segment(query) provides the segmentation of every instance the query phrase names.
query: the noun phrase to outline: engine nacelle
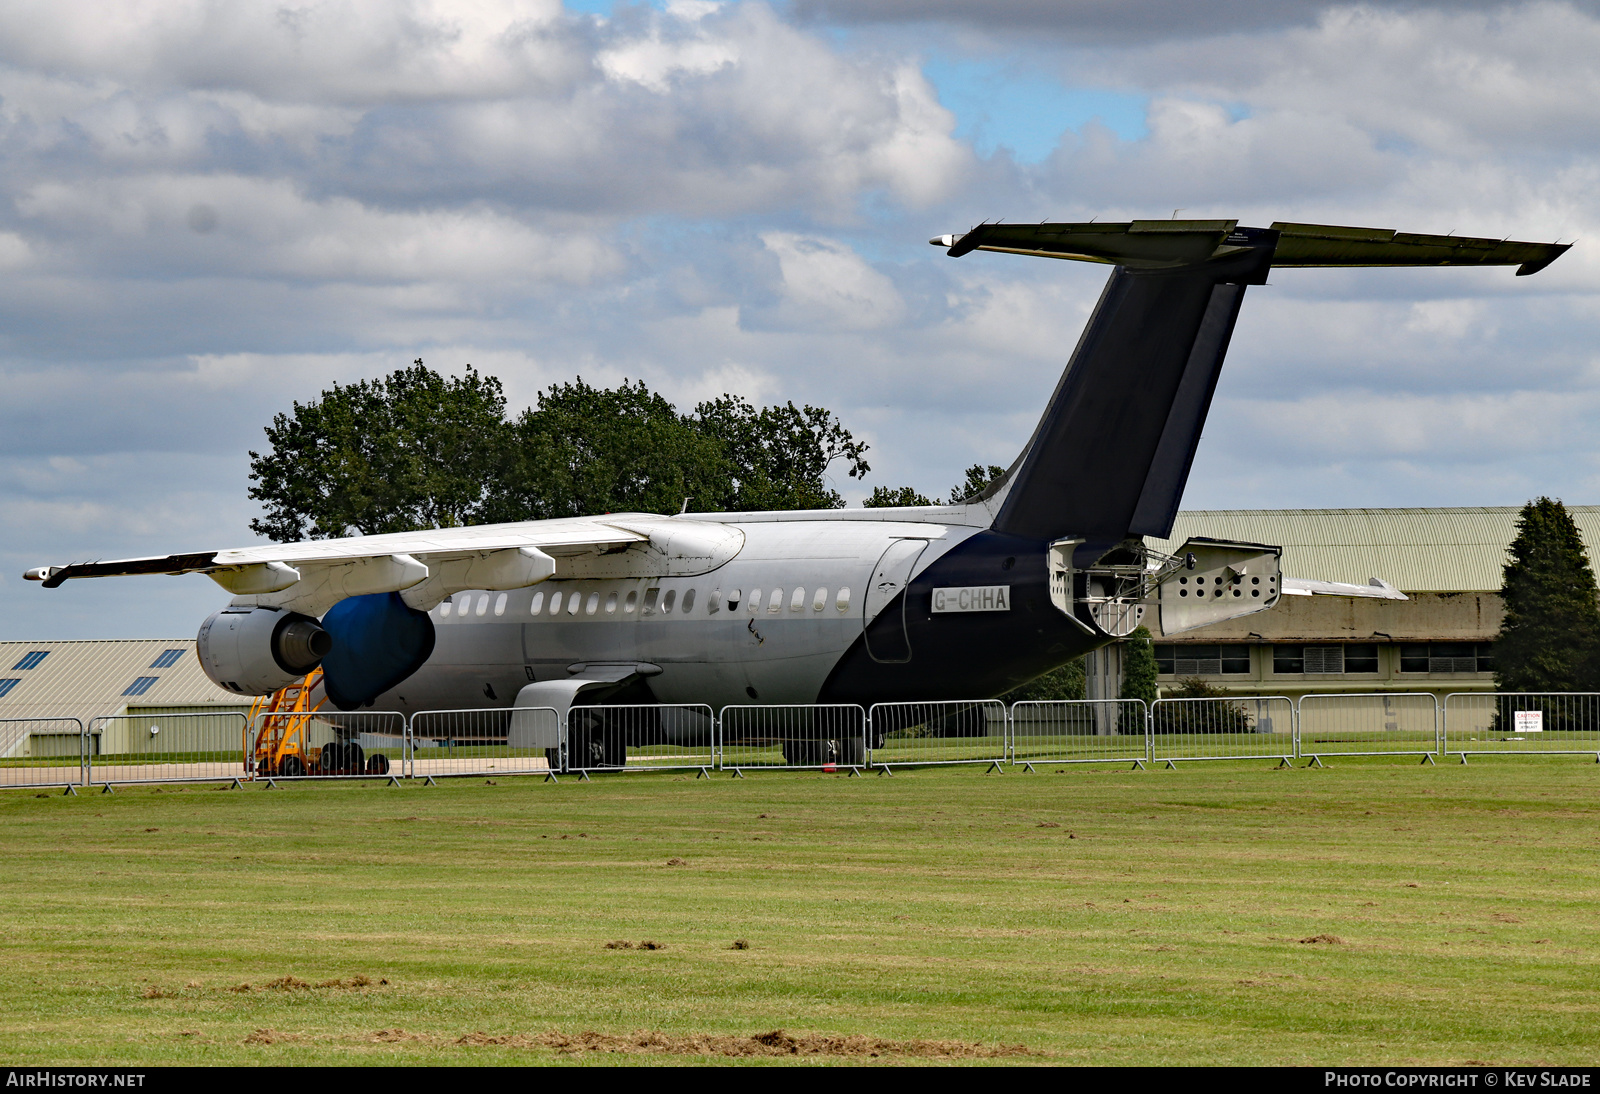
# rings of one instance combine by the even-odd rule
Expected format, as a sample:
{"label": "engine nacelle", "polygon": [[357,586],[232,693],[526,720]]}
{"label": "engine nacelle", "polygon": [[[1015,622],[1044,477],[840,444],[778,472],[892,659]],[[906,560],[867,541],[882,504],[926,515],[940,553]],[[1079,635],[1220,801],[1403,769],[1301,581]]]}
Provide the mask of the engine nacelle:
{"label": "engine nacelle", "polygon": [[319,665],[334,643],[315,618],[279,609],[237,607],[217,611],[202,624],[197,637],[197,653],[204,672],[217,686],[244,695],[267,695],[306,675]]}

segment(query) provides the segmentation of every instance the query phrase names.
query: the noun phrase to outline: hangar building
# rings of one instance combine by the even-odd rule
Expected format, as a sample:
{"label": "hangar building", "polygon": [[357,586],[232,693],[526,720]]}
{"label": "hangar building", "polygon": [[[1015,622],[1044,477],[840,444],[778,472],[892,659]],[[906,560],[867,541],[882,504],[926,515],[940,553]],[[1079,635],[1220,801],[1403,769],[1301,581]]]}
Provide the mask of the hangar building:
{"label": "hangar building", "polygon": [[[1378,576],[1407,594],[1409,601],[1285,595],[1272,610],[1173,636],[1163,636],[1149,614],[1163,691],[1195,676],[1232,692],[1297,696],[1311,692],[1424,691],[1493,691],[1493,643],[1503,615],[1499,592],[1508,546],[1515,536],[1520,507],[1187,511],[1180,513],[1171,540],[1147,540],[1152,548],[1173,553],[1192,535],[1283,546],[1282,569],[1289,576],[1362,584]],[[1600,506],[1567,507],[1588,546],[1600,542]]]}

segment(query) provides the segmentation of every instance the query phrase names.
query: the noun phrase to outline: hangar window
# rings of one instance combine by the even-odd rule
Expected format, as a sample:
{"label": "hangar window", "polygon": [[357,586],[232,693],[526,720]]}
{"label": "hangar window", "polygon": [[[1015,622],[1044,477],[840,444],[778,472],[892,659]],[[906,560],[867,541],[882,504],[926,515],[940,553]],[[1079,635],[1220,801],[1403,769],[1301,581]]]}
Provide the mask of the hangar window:
{"label": "hangar window", "polygon": [[692,611],[696,597],[696,590],[691,589],[685,591],[682,606],[682,611],[686,614]]}
{"label": "hangar window", "polygon": [[184,651],[183,649],[167,649],[162,652],[152,663],[149,667],[158,669],[172,667],[181,657]]}
{"label": "hangar window", "polygon": [[617,593],[613,591],[607,594],[605,605],[605,610],[606,614],[614,614],[617,607],[618,598]]}
{"label": "hangar window", "polygon": [[49,651],[30,651],[13,666],[13,671],[20,670],[27,670],[37,667],[48,655]]}
{"label": "hangar window", "polygon": [[1180,676],[1231,675],[1250,674],[1250,647],[1246,645],[1157,644],[1154,649],[1159,674]]}
{"label": "hangar window", "polygon": [[563,596],[562,591],[556,591],[551,594],[550,607],[550,614],[554,615],[558,613],[561,607]]}
{"label": "hangar window", "polygon": [[503,616],[508,598],[506,593],[502,592],[496,597],[494,607],[494,614],[497,616]]}
{"label": "hangar window", "polygon": [[540,614],[543,608],[544,599],[545,595],[543,590],[533,592],[530,609],[530,614],[535,615]]}
{"label": "hangar window", "polygon": [[139,677],[121,694],[125,696],[143,696],[157,681],[158,677]]}
{"label": "hangar window", "polygon": [[624,613],[631,614],[636,611],[638,603],[638,597],[637,590],[630,590],[627,594],[624,604]]}
{"label": "hangar window", "polygon": [[819,587],[815,593],[812,605],[813,610],[819,612],[823,610],[826,604],[827,598],[827,589]]}
{"label": "hangar window", "polygon": [[1408,673],[1465,673],[1494,671],[1491,643],[1432,643],[1402,645],[1400,653],[1400,671]]}
{"label": "hangar window", "polygon": [[20,678],[9,678],[5,679],[0,679],[0,697],[4,697],[20,682]]}
{"label": "hangar window", "polygon": [[782,610],[783,590],[780,588],[774,588],[771,592],[769,600],[768,613],[776,613]]}
{"label": "hangar window", "polygon": [[1277,674],[1327,675],[1378,672],[1378,644],[1351,643],[1338,645],[1273,645],[1273,671]]}
{"label": "hangar window", "polygon": [[835,603],[838,611],[845,612],[849,610],[850,594],[850,589],[847,587],[841,587],[838,592]]}
{"label": "hangar window", "polygon": [[805,595],[805,591],[803,587],[796,587],[791,596],[789,607],[791,611],[800,611],[804,609]]}
{"label": "hangar window", "polygon": [[595,614],[599,605],[599,596],[598,592],[591,592],[588,597],[585,607],[585,613],[589,615]]}

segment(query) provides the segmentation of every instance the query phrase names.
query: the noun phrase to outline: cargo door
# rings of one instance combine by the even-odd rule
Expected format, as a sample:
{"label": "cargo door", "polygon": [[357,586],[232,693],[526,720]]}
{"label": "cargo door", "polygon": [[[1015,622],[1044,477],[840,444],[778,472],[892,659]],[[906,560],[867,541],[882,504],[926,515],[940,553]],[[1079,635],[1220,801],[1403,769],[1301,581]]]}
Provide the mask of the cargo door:
{"label": "cargo door", "polygon": [[911,650],[905,624],[906,598],[900,595],[908,587],[915,564],[929,542],[921,539],[899,539],[890,544],[876,564],[863,601],[863,623],[867,650],[872,659],[881,663],[904,663],[911,659]]}

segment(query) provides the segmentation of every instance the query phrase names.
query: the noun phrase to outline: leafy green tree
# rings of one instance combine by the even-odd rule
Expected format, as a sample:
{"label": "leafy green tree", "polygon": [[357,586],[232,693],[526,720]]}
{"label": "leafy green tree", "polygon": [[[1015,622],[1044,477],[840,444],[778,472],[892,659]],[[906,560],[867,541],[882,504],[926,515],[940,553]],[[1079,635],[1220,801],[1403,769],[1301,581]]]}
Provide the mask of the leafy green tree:
{"label": "leafy green tree", "polygon": [[1579,530],[1561,501],[1542,497],[1523,506],[1503,573],[1504,616],[1494,651],[1498,691],[1593,691],[1600,681],[1600,605],[1596,582]]}
{"label": "leafy green tree", "polygon": [[511,442],[503,456],[502,470],[492,498],[483,508],[486,522],[542,519],[630,511],[677,513],[689,498],[698,509],[720,509],[730,490],[731,470],[721,444],[641,382],[624,382],[614,390],[594,388],[579,378],[574,383],[554,385],[538,396],[537,405],[524,411],[510,428]]}
{"label": "leafy green tree", "polygon": [[967,500],[982,492],[990,483],[1004,474],[1005,469],[997,465],[983,465],[975,464],[967,469],[963,482],[952,488],[949,500],[951,504],[956,504]]}
{"label": "leafy green tree", "polygon": [[1150,703],[1158,699],[1158,667],[1149,630],[1141,624],[1123,642],[1123,679],[1120,695],[1121,699],[1135,699]]}
{"label": "leafy green tree", "polygon": [[845,499],[827,483],[828,468],[837,460],[843,460],[848,477],[861,478],[871,469],[864,458],[868,445],[857,441],[830,411],[807,405],[799,409],[791,402],[758,410],[740,396],[726,395],[698,406],[691,420],[695,427],[721,444],[729,483],[720,504],[697,507],[727,511],[747,511],[843,508]]}
{"label": "leafy green tree", "polygon": [[891,488],[879,485],[862,504],[866,508],[915,506],[926,506],[934,503],[910,487]]}
{"label": "leafy green tree", "polygon": [[492,491],[505,440],[504,396],[498,379],[479,375],[469,364],[462,377],[443,377],[418,361],[381,379],[331,388],[316,403],[295,403],[292,414],[277,414],[266,432],[270,448],[266,456],[251,451],[250,497],[263,503],[267,514],[251,521],[251,530],[279,542],[476,524]]}

